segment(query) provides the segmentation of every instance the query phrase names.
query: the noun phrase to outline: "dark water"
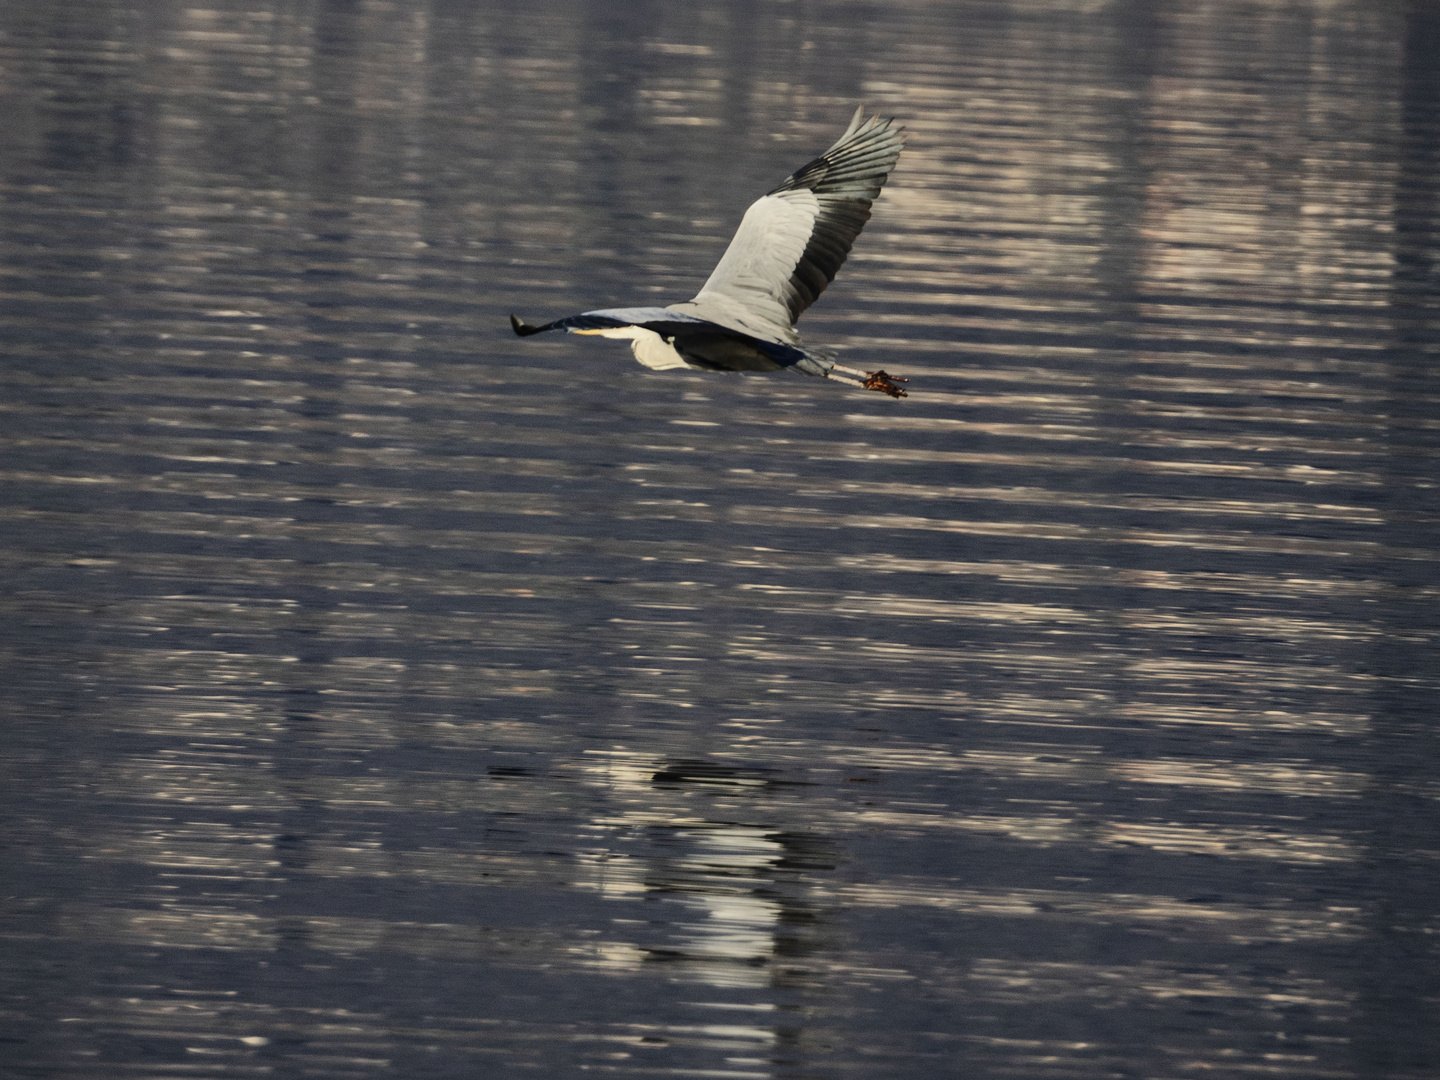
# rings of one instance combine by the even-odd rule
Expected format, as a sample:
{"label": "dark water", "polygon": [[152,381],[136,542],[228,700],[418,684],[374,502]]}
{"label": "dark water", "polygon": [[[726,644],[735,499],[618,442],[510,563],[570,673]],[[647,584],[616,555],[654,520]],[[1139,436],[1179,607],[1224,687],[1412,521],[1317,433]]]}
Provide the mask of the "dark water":
{"label": "dark water", "polygon": [[[0,6],[0,286],[4,733],[0,1076],[31,1078],[630,1076],[840,1078],[1432,1078],[1440,1076],[1440,662],[1440,7],[1370,0],[567,3],[33,0]],[[690,297],[748,202],[833,140],[858,100],[909,125],[910,146],[843,275],[801,325],[809,340],[912,379],[904,402],[812,379],[645,372],[615,343],[511,337],[504,320]]]}

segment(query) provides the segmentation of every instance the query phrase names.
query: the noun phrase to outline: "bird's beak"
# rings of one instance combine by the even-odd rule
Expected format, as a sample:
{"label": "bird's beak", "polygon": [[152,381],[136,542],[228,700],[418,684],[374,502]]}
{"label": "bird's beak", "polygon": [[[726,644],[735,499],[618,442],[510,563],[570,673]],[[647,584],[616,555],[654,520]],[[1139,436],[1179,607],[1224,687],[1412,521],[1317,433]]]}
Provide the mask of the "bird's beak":
{"label": "bird's beak", "polygon": [[541,332],[543,328],[530,325],[517,318],[512,312],[509,317],[514,332],[519,336],[529,336]]}

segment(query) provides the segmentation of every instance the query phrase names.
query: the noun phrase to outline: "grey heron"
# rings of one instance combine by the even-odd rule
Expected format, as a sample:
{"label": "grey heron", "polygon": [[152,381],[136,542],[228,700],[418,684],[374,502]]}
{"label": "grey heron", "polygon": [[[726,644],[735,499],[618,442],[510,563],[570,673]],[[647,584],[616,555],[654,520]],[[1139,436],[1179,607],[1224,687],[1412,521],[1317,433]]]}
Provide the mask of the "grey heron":
{"label": "grey heron", "polygon": [[898,384],[908,381],[880,371],[867,372],[837,364],[833,349],[804,345],[794,323],[834,278],[870,215],[872,202],[896,164],[903,145],[903,129],[891,118],[865,117],[862,105],[841,137],[831,147],[750,206],[717,266],[692,300],[666,306],[594,310],[535,326],[509,316],[515,333],[524,337],[550,330],[628,340],[638,362],[654,370],[686,368],[714,371],[772,371],[790,367],[809,375],[831,378],[899,398],[908,395]]}

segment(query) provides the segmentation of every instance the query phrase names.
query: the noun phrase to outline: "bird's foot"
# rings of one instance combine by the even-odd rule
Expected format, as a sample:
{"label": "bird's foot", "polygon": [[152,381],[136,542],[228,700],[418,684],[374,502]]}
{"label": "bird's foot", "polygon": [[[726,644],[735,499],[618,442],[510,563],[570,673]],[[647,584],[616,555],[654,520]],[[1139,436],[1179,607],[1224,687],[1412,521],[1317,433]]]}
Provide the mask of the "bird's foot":
{"label": "bird's foot", "polygon": [[905,378],[891,376],[883,370],[879,370],[865,374],[867,375],[861,384],[865,389],[877,391],[895,398],[900,398],[908,396],[907,392],[896,384],[908,382]]}

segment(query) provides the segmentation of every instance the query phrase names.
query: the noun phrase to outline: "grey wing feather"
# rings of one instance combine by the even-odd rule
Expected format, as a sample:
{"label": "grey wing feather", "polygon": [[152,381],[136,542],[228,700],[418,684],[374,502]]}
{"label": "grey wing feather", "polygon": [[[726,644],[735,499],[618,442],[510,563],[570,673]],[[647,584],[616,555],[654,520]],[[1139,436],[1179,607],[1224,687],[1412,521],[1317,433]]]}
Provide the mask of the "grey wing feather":
{"label": "grey wing feather", "polygon": [[771,340],[795,342],[794,322],[824,290],[842,266],[855,239],[870,216],[871,205],[897,161],[903,145],[903,131],[892,119],[864,118],[861,107],[840,139],[820,156],[797,171],[774,190],[752,204],[719,264],[693,300],[670,307]]}
{"label": "grey wing feather", "polygon": [[894,120],[874,117],[862,123],[863,107],[858,109],[844,135],[826,152],[788,178],[771,194],[804,189],[812,191],[820,203],[812,234],[788,284],[793,295],[787,297],[793,320],[809,307],[833,279],[847,257],[853,243],[870,216],[872,203],[897,162],[903,145],[903,128],[894,126]]}

